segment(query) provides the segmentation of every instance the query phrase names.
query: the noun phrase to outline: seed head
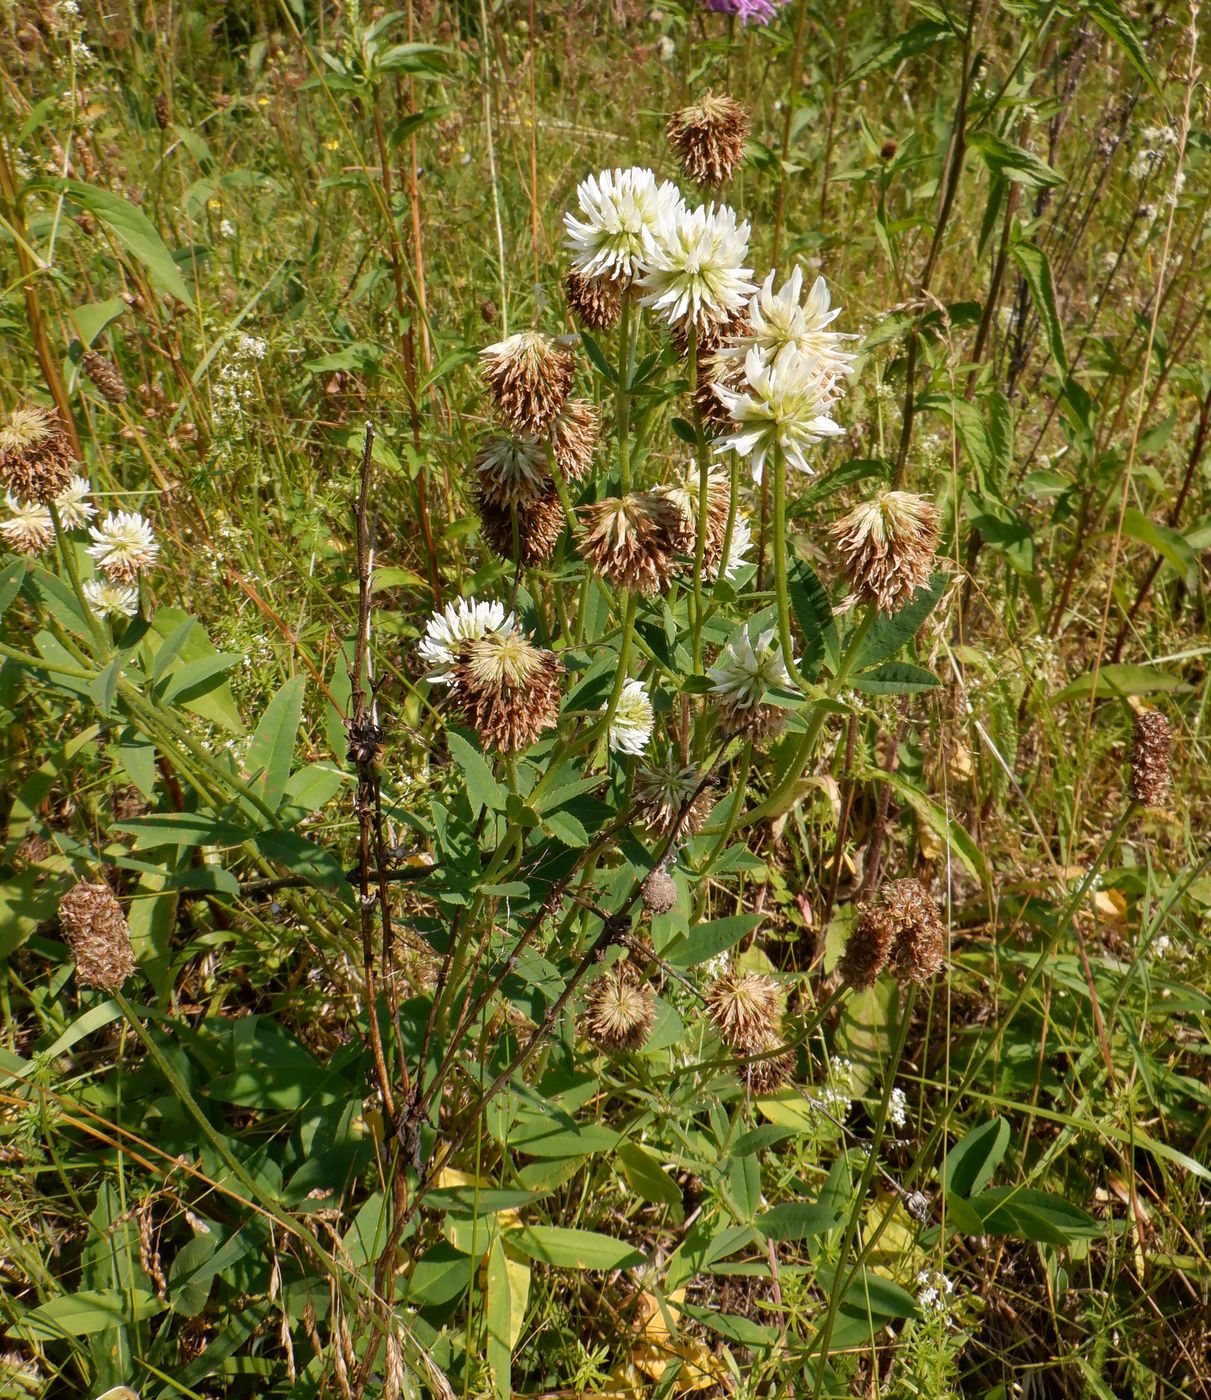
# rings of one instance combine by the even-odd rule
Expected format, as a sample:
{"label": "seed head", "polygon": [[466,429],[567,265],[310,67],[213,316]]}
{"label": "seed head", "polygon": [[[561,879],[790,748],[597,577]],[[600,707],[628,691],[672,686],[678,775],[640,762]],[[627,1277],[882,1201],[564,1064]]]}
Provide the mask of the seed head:
{"label": "seed head", "polygon": [[95,350],[88,350],[81,358],[81,368],[88,379],[95,385],[107,402],[113,405],[124,403],[128,395],[128,390],[121,372],[113,362]]}
{"label": "seed head", "polygon": [[565,279],[565,291],[568,304],[578,322],[588,330],[604,331],[613,327],[619,320],[623,290],[621,282],[607,276],[585,277],[573,271]]}
{"label": "seed head", "polygon": [[106,884],[80,882],[64,895],[59,906],[60,925],[75,960],[77,981],[82,985],[109,991],[118,991],[134,970],[135,964],[128,923],[115,896]]}
{"label": "seed head", "polygon": [[[795,1068],[795,1056],[793,1051],[788,1050],[775,1054],[766,1055],[762,1058],[749,1060],[738,1065],[740,1076],[746,1088],[751,1095],[759,1097],[774,1093],[792,1078]],[[772,1050],[780,1042],[775,1038],[762,1050]]]}
{"label": "seed head", "polygon": [[1163,807],[1168,797],[1170,784],[1170,759],[1172,744],[1172,727],[1167,717],[1158,711],[1143,711],[1136,716],[1130,767],[1130,793],[1132,800],[1148,807]]}
{"label": "seed head", "polygon": [[481,351],[484,380],[494,396],[501,421],[515,433],[538,436],[547,430],[568,394],[574,375],[573,355],[555,340],[535,329],[514,335]]}
{"label": "seed head", "polygon": [[604,972],[594,983],[588,994],[585,1019],[585,1027],[588,1037],[601,1048],[613,1053],[638,1050],[647,1039],[655,1018],[655,998],[651,987],[626,963]]}
{"label": "seed head", "polygon": [[[677,549],[682,553],[693,557],[696,553],[697,523],[701,498],[701,478],[697,465],[689,465],[678,480],[655,487],[652,493],[661,496],[673,506],[677,514]],[[716,566],[722,553],[731,501],[731,489],[728,475],[712,466],[707,473],[706,510],[704,540],[704,565],[708,570]]]}
{"label": "seed head", "polygon": [[863,990],[873,985],[880,971],[888,965],[899,980],[924,983],[942,969],[945,959],[945,929],[935,902],[916,879],[906,878],[886,884],[872,900],[862,905],[838,969],[842,979],[856,990]]}
{"label": "seed head", "polygon": [[552,449],[560,470],[567,481],[577,482],[587,478],[592,470],[594,449],[598,440],[599,420],[596,409],[590,401],[581,399],[568,399],[561,407],[552,424],[551,433]]}
{"label": "seed head", "polygon": [[719,1035],[728,1045],[746,1055],[757,1053],[772,1046],[780,1032],[784,1001],[778,985],[772,978],[753,972],[733,973],[720,976],[708,989],[706,995],[707,1010]]}
{"label": "seed head", "polygon": [[851,602],[872,603],[883,614],[897,613],[931,577],[940,536],[939,519],[935,506],[924,497],[900,491],[882,491],[876,497],[853,508],[829,529],[841,555],[841,564],[852,588]]}
{"label": "seed head", "polygon": [[507,632],[491,632],[462,646],[456,654],[453,683],[453,698],[486,747],[513,754],[531,746],[545,729],[556,724],[559,710],[561,665],[555,653],[538,648],[519,630]]}
{"label": "seed head", "polygon": [[0,485],[20,502],[48,505],[70,486],[77,457],[69,437],[57,412],[30,406],[15,409],[0,427]]}
{"label": "seed head", "polygon": [[668,123],[667,136],[687,177],[702,185],[718,188],[729,180],[742,160],[745,140],[750,126],[748,114],[742,105],[726,94],[716,96],[708,94],[698,102],[675,113]]}
{"label": "seed head", "polygon": [[492,502],[481,489],[477,503],[483,537],[493,551],[503,559],[516,559],[513,532],[513,517],[516,510],[520,562],[527,567],[541,565],[549,560],[564,529],[566,518],[562,503],[557,493],[553,491],[535,498],[516,508],[502,507]]}
{"label": "seed head", "polygon": [[665,498],[652,491],[634,492],[622,498],[610,498],[582,509],[584,528],[579,542],[582,557],[614,586],[654,594],[663,592],[672,576],[681,528],[679,513]]}
{"label": "seed head", "polygon": [[674,907],[678,896],[677,884],[664,868],[658,867],[650,872],[641,884],[641,896],[646,910],[653,917],[665,914]]}
{"label": "seed head", "polygon": [[703,774],[694,766],[681,766],[673,762],[642,766],[635,775],[634,806],[637,819],[658,835],[664,836],[674,831],[679,838],[689,838],[699,833],[705,825],[714,804],[709,788],[702,785]]}
{"label": "seed head", "polygon": [[514,505],[525,507],[553,488],[542,444],[534,437],[510,437],[498,435],[488,440],[474,460],[481,497],[502,510]]}

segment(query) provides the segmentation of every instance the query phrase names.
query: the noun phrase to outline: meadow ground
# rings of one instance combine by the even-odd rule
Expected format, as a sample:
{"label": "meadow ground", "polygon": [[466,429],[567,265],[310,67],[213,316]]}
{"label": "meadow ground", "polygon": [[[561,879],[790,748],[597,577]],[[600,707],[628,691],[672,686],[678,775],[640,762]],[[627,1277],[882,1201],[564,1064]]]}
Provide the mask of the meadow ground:
{"label": "meadow ground", "polygon": [[771,3],[680,0],[409,0],[408,5],[0,0],[0,477],[0,711],[0,1397],[563,1396],[1203,1397],[1211,1393],[1207,571],[1211,535],[1208,28],[1196,8],[1167,0]]}

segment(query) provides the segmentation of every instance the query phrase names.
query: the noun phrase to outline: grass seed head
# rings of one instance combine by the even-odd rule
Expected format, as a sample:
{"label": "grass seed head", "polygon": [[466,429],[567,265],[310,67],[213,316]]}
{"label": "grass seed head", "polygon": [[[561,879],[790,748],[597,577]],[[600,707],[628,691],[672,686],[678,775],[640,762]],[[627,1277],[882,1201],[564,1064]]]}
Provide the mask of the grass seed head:
{"label": "grass seed head", "polygon": [[60,925],[75,962],[77,979],[80,985],[110,991],[118,991],[134,970],[135,964],[128,923],[114,894],[106,884],[80,882],[64,895],[59,906]]}
{"label": "grass seed head", "polygon": [[95,350],[88,350],[81,359],[81,368],[88,379],[94,384],[106,401],[113,405],[119,405],[127,400],[128,390],[121,372],[113,362]]}

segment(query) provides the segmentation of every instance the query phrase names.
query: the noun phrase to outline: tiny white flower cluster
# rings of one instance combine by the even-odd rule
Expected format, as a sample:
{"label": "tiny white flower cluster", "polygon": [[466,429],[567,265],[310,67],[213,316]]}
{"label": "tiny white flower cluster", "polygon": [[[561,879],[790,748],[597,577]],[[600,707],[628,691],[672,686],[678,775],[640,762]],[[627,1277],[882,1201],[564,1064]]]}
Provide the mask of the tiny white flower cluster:
{"label": "tiny white flower cluster", "polygon": [[854,1066],[847,1058],[839,1058],[832,1061],[827,1081],[816,1092],[816,1100],[819,1106],[839,1121],[844,1121],[849,1113],[853,1098],[853,1082]]}
{"label": "tiny white flower cluster", "polygon": [[918,1272],[916,1281],[920,1286],[917,1296],[918,1305],[924,1310],[939,1313],[948,1312],[952,1306],[953,1282],[940,1270],[923,1269]]}
{"label": "tiny white flower cluster", "polygon": [[233,347],[229,358],[219,369],[213,389],[213,407],[216,422],[240,418],[256,396],[256,365],[265,359],[268,348],[266,340],[242,333]]}
{"label": "tiny white flower cluster", "polygon": [[889,1120],[895,1128],[904,1128],[908,1122],[908,1109],[906,1093],[898,1087],[893,1087],[889,1103]]}
{"label": "tiny white flower cluster", "polygon": [[1131,174],[1138,179],[1145,180],[1155,173],[1161,166],[1170,152],[1176,147],[1179,141],[1178,129],[1170,125],[1145,127],[1141,135],[1141,146],[1137,149],[1131,165]]}

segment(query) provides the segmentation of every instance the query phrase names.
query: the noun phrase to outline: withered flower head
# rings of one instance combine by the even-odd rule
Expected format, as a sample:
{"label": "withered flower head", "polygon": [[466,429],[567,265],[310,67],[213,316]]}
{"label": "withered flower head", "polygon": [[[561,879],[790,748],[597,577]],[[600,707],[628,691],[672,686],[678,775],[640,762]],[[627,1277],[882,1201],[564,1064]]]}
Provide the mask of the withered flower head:
{"label": "withered flower head", "polygon": [[485,746],[507,754],[521,751],[535,742],[544,729],[555,726],[559,711],[561,664],[553,652],[537,648],[521,631],[493,632],[463,645],[457,653],[452,690],[455,701]]}
{"label": "withered flower head", "polygon": [[527,567],[541,565],[550,559],[566,523],[564,508],[557,492],[551,491],[514,508],[498,506],[481,489],[477,502],[482,534],[489,547],[501,558],[516,559],[513,531],[514,509],[517,521],[520,562]]}
{"label": "withered flower head", "polygon": [[36,406],[16,408],[0,426],[0,485],[21,502],[44,505],[54,502],[71,484],[77,457],[70,439],[57,413]]}
{"label": "withered flower head", "polygon": [[654,594],[664,591],[672,575],[681,525],[678,513],[670,503],[654,491],[631,492],[623,498],[610,498],[583,508],[584,529],[580,541],[581,556],[614,586]]}
{"label": "withered flower head", "polygon": [[554,340],[535,329],[513,335],[481,351],[484,380],[494,396],[502,422],[517,433],[538,436],[546,432],[570,390],[574,374],[574,359],[571,352]]}
{"label": "withered flower head", "polygon": [[716,390],[717,385],[734,394],[743,393],[746,384],[743,359],[726,354],[721,348],[713,348],[700,355],[696,390],[694,399],[706,430],[711,436],[732,426],[732,421],[728,410]]}
{"label": "withered flower head", "polygon": [[1133,800],[1147,807],[1163,807],[1168,796],[1170,783],[1170,757],[1172,745],[1172,727],[1167,717],[1158,711],[1143,711],[1136,716],[1130,767],[1130,795]]}
{"label": "withered flower head", "polygon": [[102,395],[110,404],[118,405],[126,401],[128,394],[127,386],[119,369],[113,362],[95,350],[88,350],[81,358],[81,368],[88,379],[95,385]]}
{"label": "withered flower head", "polygon": [[40,554],[49,547],[54,538],[54,526],[49,510],[46,506],[17,500],[10,492],[4,499],[10,515],[0,523],[0,536],[5,546],[18,554],[33,557]]}
{"label": "withered flower head", "polygon": [[708,789],[702,785],[703,774],[694,766],[682,766],[672,761],[661,764],[646,765],[639,768],[635,776],[634,803],[637,818],[658,835],[664,836],[675,830],[678,837],[689,838],[699,833],[705,825],[715,802]]}
{"label": "withered flower head", "polygon": [[111,991],[118,991],[134,970],[135,964],[128,923],[114,894],[106,884],[80,882],[64,895],[59,906],[60,925],[75,960],[77,980],[81,985]]}
{"label": "withered flower head", "polygon": [[648,913],[653,916],[663,915],[673,908],[676,903],[678,893],[675,881],[663,867],[658,867],[650,872],[641,884],[641,897]]}
{"label": "withered flower head", "polygon": [[489,439],[475,459],[479,488],[483,498],[499,508],[506,509],[512,505],[525,506],[553,489],[542,443],[532,437],[515,438],[498,435]]}
{"label": "withered flower head", "polygon": [[569,399],[562,406],[552,423],[551,438],[553,452],[559,468],[566,480],[576,482],[587,478],[592,471],[594,449],[598,439],[599,421],[596,409],[590,401],[582,399]]}
{"label": "withered flower head", "polygon": [[[677,512],[677,543],[680,552],[692,556],[696,553],[697,532],[696,525],[700,505],[701,479],[698,467],[691,463],[678,480],[654,488],[653,493],[666,499]],[[721,558],[731,500],[730,477],[724,472],[711,466],[707,474],[706,521],[704,540],[704,564],[708,570],[714,568]]]}
{"label": "withered flower head", "polygon": [[585,1019],[585,1028],[589,1038],[598,1046],[610,1052],[633,1051],[639,1049],[647,1039],[655,1018],[655,999],[651,986],[626,963],[605,971],[593,984],[588,994]]}
{"label": "withered flower head", "polygon": [[896,613],[931,576],[940,536],[939,517],[935,506],[925,498],[908,492],[885,490],[868,502],[861,503],[830,527],[830,534],[840,551],[842,567],[853,589],[851,602],[873,603],[881,613]]}
{"label": "withered flower head", "polygon": [[741,161],[750,124],[748,114],[742,105],[726,94],[716,96],[708,94],[697,102],[675,113],[668,123],[667,135],[685,174],[699,184],[717,188],[728,181]]}
{"label": "withered flower head", "polygon": [[862,906],[838,969],[843,979],[858,990],[871,986],[884,966],[889,966],[898,980],[925,983],[944,966],[946,934],[936,903],[916,879],[907,878],[890,882],[882,887],[875,898]]}
{"label": "withered flower head", "polygon": [[[748,1093],[758,1097],[774,1093],[791,1079],[795,1068],[795,1056],[793,1051],[788,1050],[775,1054],[767,1054],[762,1058],[749,1060],[738,1064],[738,1070]],[[775,1037],[763,1050],[772,1051],[779,1042]]]}
{"label": "withered flower head", "polygon": [[772,1047],[779,1033],[784,1006],[783,997],[778,985],[772,978],[753,972],[733,973],[722,975],[712,983],[706,994],[707,1011],[719,1035],[728,1045],[744,1054],[753,1054]]}
{"label": "withered flower head", "polygon": [[587,329],[601,331],[611,329],[619,320],[624,283],[609,277],[585,277],[570,271],[565,280],[565,291],[568,304],[579,323]]}

